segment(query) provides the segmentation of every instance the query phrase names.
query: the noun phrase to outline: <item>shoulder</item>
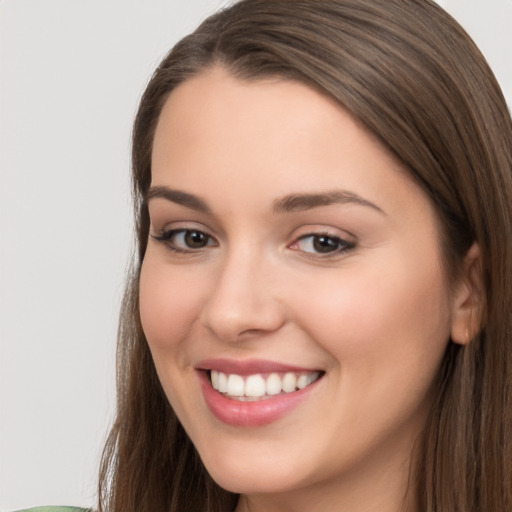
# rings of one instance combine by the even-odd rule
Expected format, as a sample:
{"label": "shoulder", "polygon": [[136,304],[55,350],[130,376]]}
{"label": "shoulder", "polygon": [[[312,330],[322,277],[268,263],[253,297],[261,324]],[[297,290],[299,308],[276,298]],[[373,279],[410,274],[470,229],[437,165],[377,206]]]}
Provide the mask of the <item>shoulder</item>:
{"label": "shoulder", "polygon": [[93,512],[92,509],[86,509],[77,507],[59,506],[44,506],[42,507],[37,507],[16,511],[17,512]]}

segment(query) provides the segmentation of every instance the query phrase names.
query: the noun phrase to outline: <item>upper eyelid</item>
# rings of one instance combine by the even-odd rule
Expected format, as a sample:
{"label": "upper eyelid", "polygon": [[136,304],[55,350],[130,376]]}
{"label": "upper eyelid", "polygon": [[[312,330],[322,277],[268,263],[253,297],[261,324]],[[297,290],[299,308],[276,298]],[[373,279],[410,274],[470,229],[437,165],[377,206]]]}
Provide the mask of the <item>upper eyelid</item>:
{"label": "upper eyelid", "polygon": [[[164,228],[160,230],[155,230],[158,231],[151,236],[159,237],[175,235],[179,233],[188,232],[199,232],[205,235],[211,239],[216,240],[216,237],[207,230],[199,228],[191,227],[173,227],[169,228]],[[151,229],[150,232],[151,235]]]}
{"label": "upper eyelid", "polygon": [[327,232],[314,232],[312,233],[307,233],[295,238],[292,243],[293,244],[299,241],[312,237],[324,237],[333,239],[337,240],[343,244],[354,246],[356,245],[356,241],[347,239],[347,237],[342,236],[334,234]]}
{"label": "upper eyelid", "polygon": [[[323,231],[317,231],[304,234],[294,238],[292,242],[287,244],[288,248],[293,251],[302,253],[309,258],[317,260],[326,260],[340,258],[344,256],[356,248],[357,244],[342,237]],[[168,249],[178,254],[189,255],[200,254],[209,247],[218,247],[219,243],[217,239],[203,230],[191,228],[173,228],[164,230],[156,234],[150,233],[150,236],[157,241],[168,246]],[[341,247],[335,249],[324,253],[320,251],[316,252],[303,249],[293,250],[292,246],[309,237],[320,237],[323,236],[333,239],[340,243]],[[173,243],[172,238],[177,235],[188,231],[194,231],[202,233],[209,239],[206,245],[198,248],[190,247],[180,247],[180,244]],[[210,245],[210,240],[214,243]]]}
{"label": "upper eyelid", "polygon": [[212,230],[207,226],[200,222],[194,221],[185,221],[187,220],[180,221],[178,220],[165,222],[155,221],[150,218],[149,232],[167,233],[171,231],[199,231],[204,233],[214,238],[216,237],[212,234]]}
{"label": "upper eyelid", "polygon": [[345,229],[339,227],[317,224],[319,225],[307,225],[294,230],[292,237],[296,240],[308,236],[327,236],[340,239],[348,242],[355,243],[358,238],[354,233]]}
{"label": "upper eyelid", "polygon": [[328,236],[334,238],[344,239],[347,238],[347,235],[352,236],[347,231],[345,236],[345,234],[336,233],[329,229],[313,229],[300,234],[296,237],[297,239],[309,236]]}
{"label": "upper eyelid", "polygon": [[[150,237],[167,247],[168,250],[176,254],[189,255],[199,254],[209,247],[218,246],[217,240],[212,236],[202,230],[197,229],[177,228],[172,229],[165,229],[155,234],[150,232]],[[182,247],[173,240],[174,237],[180,234],[186,233],[188,231],[195,232],[199,232],[203,234],[209,239],[205,246],[196,248],[192,247]],[[213,244],[208,243],[213,240]]]}
{"label": "upper eyelid", "polygon": [[333,236],[324,233],[323,236],[326,236],[337,241],[341,245],[331,251],[325,251],[327,252],[313,250],[313,251],[306,250],[306,248],[302,248],[292,249],[293,245],[298,244],[303,240],[312,237],[317,237],[322,236],[321,232],[311,234],[302,236],[296,239],[289,246],[290,250],[291,250],[310,260],[319,261],[327,261],[331,260],[336,261],[347,256],[350,253],[357,249],[357,243],[338,236]]}
{"label": "upper eyelid", "polygon": [[149,231],[156,231],[161,232],[180,229],[194,229],[205,233],[215,238],[223,237],[224,233],[222,226],[213,219],[207,219],[200,213],[196,214],[192,211],[192,215],[180,214],[171,214],[164,210],[157,210],[152,213],[149,208]]}
{"label": "upper eyelid", "polygon": [[[301,239],[311,236],[325,236],[338,239],[348,244],[354,244],[358,242],[358,237],[348,230],[338,227],[318,224],[318,225],[311,224],[301,226],[292,230],[286,237],[289,241],[285,244],[292,244]],[[210,238],[216,241],[217,244],[228,238],[223,232],[217,233],[212,229],[201,222],[190,220],[162,222],[162,227],[158,226],[159,222],[150,222],[149,234],[160,237],[171,232],[190,231],[198,231],[205,234]]]}

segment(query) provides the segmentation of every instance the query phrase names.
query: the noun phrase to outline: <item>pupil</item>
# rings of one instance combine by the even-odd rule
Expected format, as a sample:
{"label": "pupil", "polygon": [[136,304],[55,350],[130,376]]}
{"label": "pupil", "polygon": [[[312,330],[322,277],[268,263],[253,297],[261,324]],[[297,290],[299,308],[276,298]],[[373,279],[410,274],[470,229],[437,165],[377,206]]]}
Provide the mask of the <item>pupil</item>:
{"label": "pupil", "polygon": [[313,242],[314,247],[317,252],[325,253],[333,251],[337,249],[338,242],[334,239],[330,237],[324,236],[315,237],[314,244]]}
{"label": "pupil", "polygon": [[203,233],[195,231],[188,231],[185,235],[185,239],[186,243],[189,247],[196,248],[204,247],[206,245],[207,241],[206,235]]}

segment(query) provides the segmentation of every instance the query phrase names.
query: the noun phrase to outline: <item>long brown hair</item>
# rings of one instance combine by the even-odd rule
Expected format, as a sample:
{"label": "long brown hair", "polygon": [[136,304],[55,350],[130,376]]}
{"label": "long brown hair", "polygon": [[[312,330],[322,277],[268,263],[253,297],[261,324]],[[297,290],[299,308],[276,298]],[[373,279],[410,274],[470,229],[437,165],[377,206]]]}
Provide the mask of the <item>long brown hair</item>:
{"label": "long brown hair", "polygon": [[433,1],[423,0],[243,0],[207,19],[196,31],[179,42],[164,59],[150,81],[140,103],[133,131],[133,176],[138,250],[128,282],[119,328],[117,416],[104,451],[100,484],[100,511],[115,512],[228,511],[234,508],[237,497],[216,485],[208,475],[161,389],[140,323],[138,303],[138,281],[148,236],[148,211],[142,199],[151,182],[151,152],[156,123],[165,100],[176,86],[214,64],[225,66],[233,75],[249,81],[273,75],[299,80],[331,96],[370,129],[402,161],[436,207],[441,228],[446,269],[453,282],[470,245],[476,241],[482,250],[485,293],[485,325],[466,347],[450,343],[440,370],[438,389],[422,442],[421,456],[411,485],[419,486],[420,510],[428,512],[501,512],[512,509],[512,125],[503,95],[483,57],[462,28]]}

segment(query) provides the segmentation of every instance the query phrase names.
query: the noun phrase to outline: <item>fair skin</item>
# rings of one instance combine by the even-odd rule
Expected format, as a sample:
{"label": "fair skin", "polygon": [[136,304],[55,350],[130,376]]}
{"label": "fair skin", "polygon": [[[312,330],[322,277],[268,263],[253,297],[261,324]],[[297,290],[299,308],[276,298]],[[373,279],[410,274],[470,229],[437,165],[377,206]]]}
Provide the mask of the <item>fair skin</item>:
{"label": "fair skin", "polygon": [[[250,82],[238,80],[217,66],[181,84],[167,99],[156,130],[152,159],[152,191],[147,199],[152,224],[140,280],[140,316],[163,389],[211,475],[223,488],[242,494],[236,511],[392,512],[416,510],[414,492],[407,492],[415,443],[424,426],[435,377],[450,337],[463,344],[466,340],[469,288],[460,284],[452,293],[444,276],[436,216],[430,201],[393,156],[334,101],[299,83],[275,78]],[[282,379],[286,369],[315,381],[302,390],[245,400],[231,389],[228,397],[211,387],[210,374],[217,364],[226,374],[240,372],[245,383],[251,374],[264,380],[273,373]]]}

